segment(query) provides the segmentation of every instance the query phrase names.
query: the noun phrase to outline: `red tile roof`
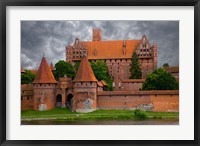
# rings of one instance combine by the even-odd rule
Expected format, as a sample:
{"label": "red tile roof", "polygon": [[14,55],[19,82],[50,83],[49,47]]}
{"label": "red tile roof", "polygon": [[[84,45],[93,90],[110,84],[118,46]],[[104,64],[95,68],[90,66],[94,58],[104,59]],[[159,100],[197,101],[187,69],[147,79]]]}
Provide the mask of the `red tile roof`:
{"label": "red tile roof", "polygon": [[97,84],[99,87],[103,87],[103,85],[101,81],[98,81]]}
{"label": "red tile roof", "polygon": [[106,82],[103,80],[101,80],[101,83],[104,85],[102,86],[107,86]]}
{"label": "red tile roof", "polygon": [[[94,59],[127,59],[131,58],[132,55],[135,50],[138,46],[141,40],[114,40],[112,41],[99,41],[81,42],[81,43],[85,45],[87,49],[88,58],[89,60]],[[127,54],[123,55],[123,45],[124,41],[126,45],[126,53]]]}
{"label": "red tile roof", "polygon": [[54,67],[52,63],[50,64],[50,68],[53,72],[54,68]]}
{"label": "red tile roof", "polygon": [[171,73],[179,73],[179,66],[173,66],[169,67],[164,67],[165,70]]}
{"label": "red tile roof", "polygon": [[43,57],[41,63],[37,72],[35,80],[34,79],[33,83],[56,83],[56,81],[50,68],[49,67],[45,57]]}
{"label": "red tile roof", "polygon": [[90,81],[88,82],[92,81],[96,82],[98,81],[95,76],[91,67],[88,61],[87,57],[83,57],[81,60],[81,62],[79,68],[75,77],[74,82],[83,82]]}

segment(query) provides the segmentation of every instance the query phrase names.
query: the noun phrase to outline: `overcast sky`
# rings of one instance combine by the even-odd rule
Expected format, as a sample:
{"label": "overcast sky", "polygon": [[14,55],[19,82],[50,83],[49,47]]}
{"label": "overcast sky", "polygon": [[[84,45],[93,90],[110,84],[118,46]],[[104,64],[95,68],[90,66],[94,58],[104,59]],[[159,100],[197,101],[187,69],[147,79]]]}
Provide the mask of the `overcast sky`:
{"label": "overcast sky", "polygon": [[179,65],[179,21],[21,21],[21,64],[24,69],[38,69],[41,60],[44,52],[46,57],[49,64],[52,62],[54,64],[60,60],[65,60],[65,47],[68,43],[72,44],[74,42],[74,38],[77,37],[82,41],[92,41],[92,28],[98,27],[102,29],[103,40],[118,40],[137,39],[141,39],[142,35],[145,34],[149,40],[151,44],[154,42],[158,44],[158,65],[159,67],[168,62],[170,66],[175,66]]}

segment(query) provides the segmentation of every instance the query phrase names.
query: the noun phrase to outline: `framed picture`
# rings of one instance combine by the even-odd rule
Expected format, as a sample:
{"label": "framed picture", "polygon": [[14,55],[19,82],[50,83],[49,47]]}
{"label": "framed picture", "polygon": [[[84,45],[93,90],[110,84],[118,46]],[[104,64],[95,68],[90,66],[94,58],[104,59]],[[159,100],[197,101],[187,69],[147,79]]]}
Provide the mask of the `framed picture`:
{"label": "framed picture", "polygon": [[199,1],[186,0],[182,1],[176,0],[172,1],[168,0],[161,1],[153,0],[149,1],[129,0],[122,1],[62,0],[22,1],[18,0],[12,1],[0,1],[1,16],[0,14],[1,37],[0,41],[1,47],[1,77],[0,100],[1,106],[0,111],[1,145],[79,145],[104,144],[127,145],[152,145],[156,144],[163,145],[199,145],[199,115],[198,100],[199,92],[198,88],[199,84],[198,76],[199,64],[199,10],[200,5]]}

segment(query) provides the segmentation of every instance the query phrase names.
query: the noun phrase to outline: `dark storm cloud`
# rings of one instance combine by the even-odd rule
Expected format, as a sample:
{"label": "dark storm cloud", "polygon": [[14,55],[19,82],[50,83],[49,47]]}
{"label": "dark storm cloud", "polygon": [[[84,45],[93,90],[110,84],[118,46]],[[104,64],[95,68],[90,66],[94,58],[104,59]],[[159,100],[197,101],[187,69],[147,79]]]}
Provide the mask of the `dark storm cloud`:
{"label": "dark storm cloud", "polygon": [[137,39],[141,39],[142,35],[145,34],[151,43],[158,43],[158,66],[161,66],[165,63],[169,63],[171,67],[179,64],[179,21],[21,21],[21,62],[22,66],[26,69],[37,69],[44,53],[49,63],[55,64],[58,60],[65,60],[65,47],[68,43],[71,44],[73,43],[75,37],[79,37],[81,41],[91,41],[92,35],[92,28],[97,27],[102,29],[103,33],[103,40],[116,40]]}

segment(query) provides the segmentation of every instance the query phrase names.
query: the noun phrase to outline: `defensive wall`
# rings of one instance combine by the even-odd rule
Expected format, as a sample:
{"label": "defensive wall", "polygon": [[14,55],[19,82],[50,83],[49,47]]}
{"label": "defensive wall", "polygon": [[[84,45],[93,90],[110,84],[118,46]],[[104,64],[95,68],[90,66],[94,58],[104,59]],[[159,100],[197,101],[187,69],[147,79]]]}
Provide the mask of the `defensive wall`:
{"label": "defensive wall", "polygon": [[179,110],[179,91],[177,90],[154,90],[152,91],[105,91],[98,93],[97,102],[97,108],[100,109],[122,109],[131,110],[135,109],[148,110],[158,112],[178,112]]}
{"label": "defensive wall", "polygon": [[[155,90],[151,91],[106,91],[98,92],[96,100],[97,100],[96,105],[97,109],[120,109],[131,110],[135,109],[148,110],[158,112],[178,112],[179,110],[179,91],[177,90]],[[21,88],[22,93],[21,94],[21,109],[24,110],[33,109],[34,102],[33,99],[33,86],[31,85],[22,85]],[[75,94],[73,98],[77,98]],[[56,99],[56,94],[55,97]],[[79,106],[78,104],[77,107]]]}
{"label": "defensive wall", "polygon": [[24,84],[22,85],[21,86],[21,110],[26,110],[33,109],[33,101],[34,103],[33,98],[33,87],[32,85]]}

